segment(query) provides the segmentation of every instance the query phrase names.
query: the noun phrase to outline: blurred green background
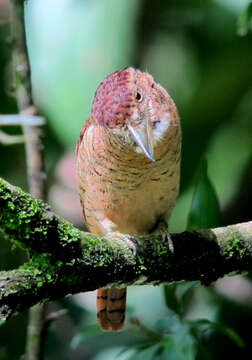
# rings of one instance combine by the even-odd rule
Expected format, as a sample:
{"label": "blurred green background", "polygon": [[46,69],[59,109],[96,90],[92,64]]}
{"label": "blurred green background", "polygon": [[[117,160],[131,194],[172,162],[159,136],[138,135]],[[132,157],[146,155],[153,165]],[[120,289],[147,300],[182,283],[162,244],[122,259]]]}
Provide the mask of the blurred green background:
{"label": "blurred green background", "polygon": [[[252,157],[252,34],[246,23],[246,8],[250,2],[246,0],[124,0],[27,0],[25,4],[25,16],[28,48],[30,59],[34,101],[48,122],[44,132],[46,166],[48,175],[48,200],[56,211],[78,226],[83,226],[80,207],[74,184],[74,148],[84,121],[89,117],[92,99],[96,88],[107,74],[125,66],[132,66],[151,73],[168,91],[177,105],[181,118],[183,133],[181,188],[180,196],[169,225],[172,232],[185,230],[193,194],[198,177],[200,161],[204,154],[208,161],[208,175],[217,193],[221,209],[221,226],[251,219]],[[250,335],[250,324],[252,320],[252,286],[247,278],[236,277],[219,281],[210,288],[193,287],[182,302],[186,309],[182,319],[207,319],[221,322],[237,331],[245,343],[246,347],[240,347],[227,337],[209,331],[201,341],[207,347],[210,358],[221,359],[225,354],[229,359],[244,358],[252,354]],[[120,334],[102,334],[90,325],[95,323],[94,299],[92,293],[65,299],[49,306],[54,310],[65,306],[69,313],[53,324],[46,341],[46,359],[115,359],[122,348],[142,341],[145,334],[138,329],[133,334],[132,325],[127,325],[126,330]],[[15,113],[17,109],[12,95],[11,48],[7,42],[9,34],[9,4],[7,0],[0,0],[0,113]],[[129,315],[138,317],[147,326],[152,326],[158,318],[165,317],[172,312],[166,306],[162,287],[130,288],[128,297]],[[0,328],[0,360],[18,359],[24,351],[25,333],[27,314],[21,314]],[[1,146],[0,176],[27,190],[24,145],[8,147]],[[24,255],[18,251],[10,253],[10,245],[1,240],[0,269],[12,268],[23,261]],[[169,359],[191,359],[188,354],[202,359],[208,356],[186,350],[182,354],[170,351]],[[162,358],[154,354],[146,353],[143,358]],[[9,128],[8,133],[19,133],[19,128]],[[185,344],[176,339],[178,348]]]}

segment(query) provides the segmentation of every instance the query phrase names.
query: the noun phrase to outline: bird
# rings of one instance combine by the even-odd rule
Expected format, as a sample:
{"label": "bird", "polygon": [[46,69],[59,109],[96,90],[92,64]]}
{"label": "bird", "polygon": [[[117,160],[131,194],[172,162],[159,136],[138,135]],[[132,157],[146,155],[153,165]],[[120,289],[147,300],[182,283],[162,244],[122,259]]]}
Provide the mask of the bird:
{"label": "bird", "polygon": [[[96,90],[89,119],[85,122],[80,134],[76,147],[77,158],[76,163],[76,182],[86,226],[91,233],[102,236],[108,236],[112,238],[118,234],[126,234],[132,236],[144,235],[154,231],[162,224],[166,224],[174,207],[179,191],[181,146],[181,131],[179,115],[174,102],[167,92],[149,73],[138,70],[132,67],[128,67],[116,71],[108,75],[100,84]],[[125,317],[126,301],[126,288],[112,288],[110,289],[97,289],[97,319],[102,331],[122,331]]]}

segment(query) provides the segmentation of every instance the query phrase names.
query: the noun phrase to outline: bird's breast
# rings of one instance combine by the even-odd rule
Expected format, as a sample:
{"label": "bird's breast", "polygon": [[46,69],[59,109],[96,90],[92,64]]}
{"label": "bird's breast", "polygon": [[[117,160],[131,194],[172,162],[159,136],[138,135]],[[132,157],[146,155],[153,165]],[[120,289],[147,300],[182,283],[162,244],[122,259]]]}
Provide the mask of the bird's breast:
{"label": "bird's breast", "polygon": [[104,234],[111,231],[116,231],[129,234],[141,234],[148,233],[155,225],[158,220],[169,216],[175,202],[178,193],[179,177],[180,139],[179,129],[175,127],[173,131],[155,151],[156,162],[149,161],[144,154],[138,154],[132,149],[100,126],[91,125],[86,131],[78,153],[77,166],[77,183],[85,214],[86,224],[90,231],[99,234]]}

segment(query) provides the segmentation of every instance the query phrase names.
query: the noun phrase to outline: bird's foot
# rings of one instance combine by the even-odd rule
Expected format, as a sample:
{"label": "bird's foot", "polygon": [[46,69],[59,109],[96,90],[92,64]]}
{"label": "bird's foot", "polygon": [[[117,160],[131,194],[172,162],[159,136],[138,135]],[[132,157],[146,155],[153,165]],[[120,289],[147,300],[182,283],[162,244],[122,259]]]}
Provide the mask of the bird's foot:
{"label": "bird's foot", "polygon": [[168,225],[165,221],[161,220],[158,224],[157,228],[153,231],[153,234],[157,234],[162,236],[162,242],[164,243],[168,243],[169,250],[170,250],[172,254],[174,252],[174,248],[170,233],[169,233],[168,229]]}
{"label": "bird's foot", "polygon": [[110,232],[106,234],[106,237],[109,239],[114,240],[118,240],[124,244],[125,245],[131,250],[133,255],[135,256],[136,254],[136,248],[134,243],[132,240],[132,236],[131,236],[127,234],[123,234],[118,231],[113,231],[115,232]]}

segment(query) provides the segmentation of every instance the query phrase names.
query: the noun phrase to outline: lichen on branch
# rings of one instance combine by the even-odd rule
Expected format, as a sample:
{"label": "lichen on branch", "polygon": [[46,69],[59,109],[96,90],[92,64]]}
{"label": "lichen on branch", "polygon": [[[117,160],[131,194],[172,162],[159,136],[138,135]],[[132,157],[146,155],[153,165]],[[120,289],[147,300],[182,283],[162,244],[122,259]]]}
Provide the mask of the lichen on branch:
{"label": "lichen on branch", "polygon": [[208,284],[220,277],[234,272],[241,273],[252,270],[252,222],[243,223],[215,229],[199,230],[170,235],[169,241],[163,238],[161,234],[152,234],[135,237],[124,235],[117,235],[113,237],[99,237],[89,233],[80,231],[71,224],[52,212],[49,205],[35,198],[0,178],[0,229],[10,241],[28,251],[31,259],[18,269],[0,272],[0,318],[7,319],[17,312],[24,310],[41,301],[53,300],[69,294],[88,291],[107,286],[122,286],[136,284],[158,284],[184,280],[199,280],[204,284]]}

